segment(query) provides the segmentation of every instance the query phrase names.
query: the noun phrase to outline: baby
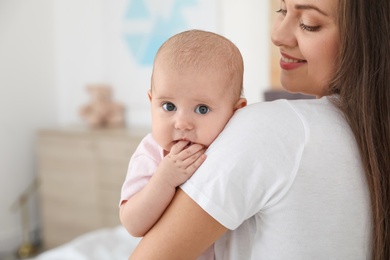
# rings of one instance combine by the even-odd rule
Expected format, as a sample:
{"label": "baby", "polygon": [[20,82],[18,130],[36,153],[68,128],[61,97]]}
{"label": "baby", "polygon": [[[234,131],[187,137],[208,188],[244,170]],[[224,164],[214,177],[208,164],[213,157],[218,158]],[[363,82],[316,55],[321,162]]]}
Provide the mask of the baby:
{"label": "baby", "polygon": [[[144,138],[131,158],[126,178],[122,188],[120,206],[120,220],[131,235],[136,236],[144,236],[157,221],[170,203],[175,193],[177,187],[186,181],[206,159],[205,151],[222,130],[236,110],[246,105],[246,99],[242,98],[243,86],[243,61],[239,50],[232,42],[220,35],[210,32],[198,30],[190,30],[175,35],[166,41],[159,49],[155,58],[151,81],[151,88],[148,93],[151,104],[152,116],[152,133]],[[199,259],[214,259],[213,250],[209,247]]]}

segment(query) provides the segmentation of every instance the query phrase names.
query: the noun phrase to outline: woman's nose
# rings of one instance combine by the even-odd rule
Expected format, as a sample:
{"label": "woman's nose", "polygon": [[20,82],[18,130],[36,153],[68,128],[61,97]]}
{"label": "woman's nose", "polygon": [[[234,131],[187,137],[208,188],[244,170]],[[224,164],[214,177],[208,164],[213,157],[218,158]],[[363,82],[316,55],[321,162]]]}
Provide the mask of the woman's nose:
{"label": "woman's nose", "polygon": [[279,47],[284,46],[289,47],[293,47],[297,45],[297,40],[296,40],[294,28],[290,25],[293,24],[287,20],[290,18],[286,16],[282,18],[281,17],[277,17],[275,22],[274,23],[271,34],[271,39],[274,44],[275,45]]}

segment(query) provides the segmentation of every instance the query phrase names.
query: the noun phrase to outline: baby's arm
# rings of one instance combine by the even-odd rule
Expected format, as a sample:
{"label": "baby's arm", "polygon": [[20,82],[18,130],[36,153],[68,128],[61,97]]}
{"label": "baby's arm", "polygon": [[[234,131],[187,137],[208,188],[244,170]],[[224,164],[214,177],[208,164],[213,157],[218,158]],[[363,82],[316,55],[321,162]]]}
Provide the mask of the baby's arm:
{"label": "baby's arm", "polygon": [[165,156],[149,181],[142,190],[132,196],[129,200],[121,204],[120,211],[120,220],[130,234],[137,237],[145,235],[152,226],[156,223],[171,201],[176,191],[176,187],[180,185],[190,178],[197,168],[202,164],[206,157],[204,154],[205,148],[199,144],[194,144],[187,147],[189,141],[178,141],[172,148],[169,154]]}

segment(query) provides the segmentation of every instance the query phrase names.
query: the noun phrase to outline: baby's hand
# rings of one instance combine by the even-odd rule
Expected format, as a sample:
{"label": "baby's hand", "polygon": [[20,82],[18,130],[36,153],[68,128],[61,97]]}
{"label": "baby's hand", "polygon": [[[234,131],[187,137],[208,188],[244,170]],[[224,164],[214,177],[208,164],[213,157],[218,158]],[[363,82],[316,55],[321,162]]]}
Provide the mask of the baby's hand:
{"label": "baby's hand", "polygon": [[165,156],[157,169],[155,174],[169,185],[174,188],[175,188],[183,183],[192,176],[192,175],[204,161],[206,159],[206,155],[204,153],[206,149],[203,145],[197,144],[192,144],[188,141],[179,141],[172,147],[170,153]]}

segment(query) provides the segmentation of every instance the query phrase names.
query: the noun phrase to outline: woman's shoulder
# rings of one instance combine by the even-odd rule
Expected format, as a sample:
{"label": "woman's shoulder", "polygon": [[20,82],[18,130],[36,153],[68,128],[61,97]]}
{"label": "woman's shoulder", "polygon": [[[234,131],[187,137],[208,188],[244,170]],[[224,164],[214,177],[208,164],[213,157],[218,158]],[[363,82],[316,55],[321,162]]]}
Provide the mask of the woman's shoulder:
{"label": "woman's shoulder", "polygon": [[280,99],[272,101],[267,101],[254,103],[247,106],[237,111],[243,111],[248,110],[249,113],[257,111],[261,112],[265,112],[273,114],[277,113],[297,110],[296,112],[312,111],[316,110],[316,111],[324,109],[327,110],[335,108],[331,100],[331,97],[324,97],[317,99],[300,99],[294,100]]}
{"label": "woman's shoulder", "polygon": [[312,119],[320,117],[321,119],[334,120],[334,116],[340,114],[337,108],[333,104],[329,97],[325,97],[318,99],[311,99],[291,100],[281,99],[273,101],[253,103],[237,111],[234,116],[234,120],[245,121],[255,121],[266,122],[271,125],[284,124],[287,122],[299,122],[306,123]]}
{"label": "woman's shoulder", "polygon": [[227,125],[225,129],[229,135],[239,135],[243,132],[251,136],[258,136],[255,138],[260,138],[258,134],[262,133],[265,138],[287,139],[293,136],[305,142],[312,131],[325,125],[330,126],[335,124],[344,126],[344,120],[340,113],[329,99],[325,97],[320,99],[284,100],[279,100],[268,102],[262,102],[251,104],[237,111]]}

